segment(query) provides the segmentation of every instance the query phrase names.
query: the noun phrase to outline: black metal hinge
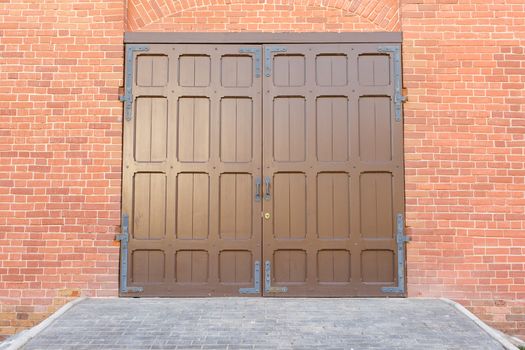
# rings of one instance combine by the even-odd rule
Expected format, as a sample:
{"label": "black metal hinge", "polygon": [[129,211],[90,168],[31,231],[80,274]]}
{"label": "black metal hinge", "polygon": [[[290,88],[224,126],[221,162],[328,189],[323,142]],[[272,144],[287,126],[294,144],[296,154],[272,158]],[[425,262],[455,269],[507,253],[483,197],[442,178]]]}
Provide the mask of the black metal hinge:
{"label": "black metal hinge", "polygon": [[239,291],[242,294],[256,294],[260,293],[261,290],[260,285],[260,261],[255,261],[254,268],[254,286],[250,288],[240,288]]}
{"label": "black metal hinge", "polygon": [[383,47],[379,47],[377,51],[384,53],[391,53],[393,58],[394,74],[394,86],[395,90],[393,100],[394,98],[395,114],[395,121],[400,122],[402,118],[402,103],[406,101],[406,97],[402,93],[402,73],[401,52],[401,48],[398,46],[385,46]]}
{"label": "black metal hinge", "polygon": [[382,291],[386,293],[398,293],[405,294],[405,249],[406,251],[405,243],[411,240],[409,237],[405,235],[404,228],[404,223],[403,214],[397,214],[396,221],[396,232],[397,254],[397,271],[398,279],[397,277],[398,287],[383,287]]}
{"label": "black metal hinge", "polygon": [[259,47],[254,48],[248,47],[243,47],[238,51],[241,53],[250,53],[254,54],[255,64],[255,75],[258,79],[259,78],[261,74],[261,48]]}
{"label": "black metal hinge", "polygon": [[265,49],[265,75],[266,77],[270,77],[272,73],[272,53],[277,52],[284,52],[288,51],[286,47],[276,46],[266,46]]}
{"label": "black metal hinge", "polygon": [[134,52],[141,51],[148,51],[149,47],[145,45],[135,45],[127,44],[125,54],[125,82],[124,95],[119,97],[120,101],[124,102],[124,115],[126,120],[131,120],[132,116],[132,106],[134,98],[132,94],[133,78],[133,72]]}
{"label": "black metal hinge", "polygon": [[268,259],[265,263],[265,287],[264,291],[267,293],[284,293],[288,292],[288,288],[286,287],[272,287],[271,284],[271,263]]}
{"label": "black metal hinge", "polygon": [[115,239],[121,242],[120,247],[120,292],[124,293],[135,292],[135,293],[144,291],[142,287],[128,287],[127,284],[128,262],[128,253],[129,231],[129,218],[127,214],[124,214],[122,218],[122,230],[121,234],[116,235]]}

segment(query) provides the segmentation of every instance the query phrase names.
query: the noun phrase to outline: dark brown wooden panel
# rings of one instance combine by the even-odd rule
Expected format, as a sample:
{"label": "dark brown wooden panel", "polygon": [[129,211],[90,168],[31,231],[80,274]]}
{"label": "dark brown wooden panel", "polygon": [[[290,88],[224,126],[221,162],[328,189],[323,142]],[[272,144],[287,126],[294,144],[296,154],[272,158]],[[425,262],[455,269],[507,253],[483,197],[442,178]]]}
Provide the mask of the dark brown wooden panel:
{"label": "dark brown wooden panel", "polygon": [[273,271],[275,278],[275,282],[280,283],[302,283],[306,282],[306,252],[302,250],[287,250],[283,249],[274,251],[273,267]]}
{"label": "dark brown wooden panel", "polygon": [[255,76],[255,54],[240,53],[241,45],[149,45],[149,51],[134,54],[135,67],[140,71],[133,83],[134,102],[132,120],[124,122],[123,212],[129,215],[130,227],[128,286],[142,287],[145,291],[138,293],[124,293],[131,296],[240,296],[239,288],[252,288],[255,280],[253,273],[255,261],[261,261],[261,202],[255,202],[255,181],[261,174],[261,115],[262,111],[261,78]]}
{"label": "dark brown wooden panel", "polygon": [[358,77],[360,85],[371,86],[385,86],[390,84],[390,59],[388,54],[363,54],[358,56]]}
{"label": "dark brown wooden panel", "polygon": [[252,280],[252,264],[253,260],[251,251],[233,250],[225,250],[220,252],[219,264],[220,274],[220,279],[221,283],[236,284],[250,283]]}
{"label": "dark brown wooden panel", "polygon": [[204,250],[180,250],[176,252],[175,267],[176,274],[175,279],[178,283],[205,283],[209,282],[209,253]]}
{"label": "dark brown wooden panel", "polygon": [[221,82],[223,87],[251,87],[253,84],[254,71],[253,73],[253,58],[249,55],[223,55],[221,58]]}
{"label": "dark brown wooden panel", "polygon": [[273,111],[273,127],[274,153],[275,161],[282,162],[301,162],[305,160],[306,150],[306,142],[305,138],[306,130],[305,105],[305,99],[302,97],[277,97],[273,102],[273,108],[269,109]]}
{"label": "dark brown wooden panel", "polygon": [[343,54],[333,55],[335,54],[321,54],[316,57],[316,81],[318,86],[346,86],[348,83],[348,57]]}
{"label": "dark brown wooden panel", "polygon": [[206,97],[181,97],[178,102],[177,118],[178,120],[178,157],[180,162],[204,162],[209,159],[210,137],[210,100]]}
{"label": "dark brown wooden panel", "polygon": [[220,136],[221,152],[220,157],[223,162],[229,162],[233,163],[244,162],[250,162],[253,158],[253,149],[252,145],[253,139],[253,101],[248,98],[225,97],[221,99]]}
{"label": "dark brown wooden panel", "polygon": [[392,175],[388,173],[362,173],[360,179],[360,208],[361,216],[360,220],[361,234],[363,238],[373,239],[377,238],[390,239],[394,238],[393,196],[392,181]]}
{"label": "dark brown wooden panel", "polygon": [[135,129],[135,160],[138,162],[160,162],[166,160],[167,154],[168,126],[168,102],[166,98],[141,97],[136,100]]}
{"label": "dark brown wooden panel", "polygon": [[176,236],[178,239],[201,240],[206,240],[209,236],[209,232],[210,200],[209,202],[210,183],[208,174],[194,173],[180,173],[177,178],[177,225]]}
{"label": "dark brown wooden panel", "polygon": [[274,214],[274,235],[275,239],[304,239],[306,236],[306,219],[307,215],[306,208],[306,178],[304,174],[300,173],[276,173],[273,180],[274,202],[274,206],[273,210]]}
{"label": "dark brown wooden panel", "polygon": [[132,228],[133,238],[147,240],[158,240],[165,237],[166,203],[166,175],[158,173],[136,173],[134,179],[134,183],[133,220]]}
{"label": "dark brown wooden panel", "polygon": [[[272,76],[263,78],[264,127],[263,176],[272,178],[271,199],[263,201],[263,211],[268,214],[263,222],[263,259],[271,262],[271,283],[273,288],[264,293],[268,296],[372,296],[388,295],[380,288],[396,284],[396,256],[393,219],[396,213],[403,213],[402,124],[395,121],[393,110],[392,60],[389,55],[379,53],[377,44],[328,44],[310,45],[291,44],[279,46],[287,51],[272,54],[273,69]],[[294,214],[302,219],[305,212],[304,225],[294,230],[292,220]],[[300,200],[291,205],[292,198]],[[287,292],[282,292],[281,287],[287,287]]]}
{"label": "dark brown wooden panel", "polygon": [[360,160],[368,162],[383,162],[392,160],[392,138],[391,115],[391,101],[389,97],[380,96],[376,97],[361,97],[359,100],[359,146]]}
{"label": "dark brown wooden panel", "polygon": [[247,174],[240,174],[226,173],[221,175],[220,180],[220,203],[219,207],[220,215],[220,236],[222,239],[239,240],[246,240],[252,238],[253,228],[252,218],[253,204],[253,180],[251,175]]}
{"label": "dark brown wooden panel", "polygon": [[348,239],[350,235],[350,179],[347,173],[320,173],[317,178],[317,207],[318,237],[322,239]]}
{"label": "dark brown wooden panel", "polygon": [[316,118],[317,140],[316,140],[318,160],[330,162],[337,161],[348,161],[350,152],[349,145],[349,132],[348,97],[318,97],[316,103]]}
{"label": "dark brown wooden panel", "polygon": [[303,55],[275,55],[273,58],[273,80],[275,85],[277,86],[296,87],[303,86],[305,82],[305,59]]}
{"label": "dark brown wooden panel", "polygon": [[385,284],[394,282],[394,255],[393,251],[383,250],[363,250],[361,256],[361,267],[362,271],[361,274],[363,282],[368,283],[374,283]]}
{"label": "dark brown wooden panel", "polygon": [[348,283],[351,279],[351,265],[350,252],[347,250],[337,250],[320,250],[318,253],[318,261],[317,265],[319,282],[324,283]]}
{"label": "dark brown wooden panel", "polygon": [[146,55],[142,54],[137,57],[136,81],[138,86],[153,87],[159,87],[164,86],[168,83],[169,69],[169,60],[167,55]]}
{"label": "dark brown wooden panel", "polygon": [[206,55],[183,55],[179,56],[178,73],[179,71],[179,85],[183,87],[204,87],[209,86],[211,73],[211,61],[210,56]]}
{"label": "dark brown wooden panel", "polygon": [[158,250],[135,250],[132,255],[131,269],[132,273],[131,281],[138,283],[159,283],[164,281],[165,277],[165,272],[164,268],[165,264],[165,257],[163,252]]}

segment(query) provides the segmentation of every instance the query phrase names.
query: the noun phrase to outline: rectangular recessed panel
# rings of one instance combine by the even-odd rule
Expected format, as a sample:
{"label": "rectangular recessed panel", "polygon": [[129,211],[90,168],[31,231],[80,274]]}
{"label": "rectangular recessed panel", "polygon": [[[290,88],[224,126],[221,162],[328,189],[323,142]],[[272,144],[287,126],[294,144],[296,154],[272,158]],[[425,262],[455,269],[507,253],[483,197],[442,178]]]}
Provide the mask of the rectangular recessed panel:
{"label": "rectangular recessed panel", "polygon": [[358,57],[358,77],[360,85],[371,86],[384,86],[390,84],[390,60],[389,55],[383,54],[363,54]]}
{"label": "rectangular recessed panel", "polygon": [[359,152],[361,160],[373,162],[388,161],[392,160],[392,141],[391,108],[391,101],[389,97],[380,96],[376,97],[361,97],[359,100]]}
{"label": "rectangular recessed panel", "polygon": [[157,250],[134,250],[131,255],[132,275],[131,280],[135,283],[148,283],[163,282],[165,278],[165,257],[164,252]]}
{"label": "rectangular recessed panel", "polygon": [[180,250],[176,252],[175,265],[175,272],[176,274],[175,279],[177,283],[205,283],[208,281],[209,271],[209,259],[208,252],[203,250]]}
{"label": "rectangular recessed panel", "polygon": [[275,55],[273,58],[273,73],[272,73],[275,87],[276,86],[297,87],[305,85],[305,78],[306,74],[305,67],[305,57],[302,55]]}
{"label": "rectangular recessed panel", "polygon": [[346,173],[319,173],[317,179],[317,207],[318,237],[324,239],[341,239],[350,237],[350,176]]}
{"label": "rectangular recessed panel", "polygon": [[208,238],[209,230],[209,175],[200,173],[182,173],[177,176],[177,230],[176,235],[178,239],[199,240],[203,240]]}
{"label": "rectangular recessed panel", "polygon": [[274,253],[274,262],[272,267],[276,282],[306,282],[306,252],[303,250],[276,250]]}
{"label": "rectangular recessed panel", "polygon": [[361,276],[363,282],[376,283],[390,283],[394,282],[394,253],[389,250],[366,250],[362,251],[361,260]]}
{"label": "rectangular recessed panel", "polygon": [[155,240],[162,239],[165,235],[166,198],[166,178],[165,174],[159,173],[137,173],[134,177],[133,194],[133,219],[132,234],[134,239],[151,240]]}
{"label": "rectangular recessed panel", "polygon": [[348,99],[345,97],[324,97],[316,99],[317,108],[316,115],[317,141],[316,139],[317,149],[318,161],[347,161],[349,156],[349,131],[348,108]]}
{"label": "rectangular recessed panel", "polygon": [[225,55],[221,57],[221,82],[223,87],[251,87],[253,83],[252,78],[254,75],[252,57],[249,55]]}
{"label": "rectangular recessed panel", "polygon": [[202,97],[184,97],[179,99],[178,104],[178,159],[182,162],[204,162],[209,159],[210,129],[210,102],[208,98]]}
{"label": "rectangular recessed panel", "polygon": [[135,160],[139,162],[160,162],[165,160],[167,156],[168,121],[167,112],[167,99],[162,97],[138,97],[136,101],[135,128],[135,144],[134,146]]}
{"label": "rectangular recessed panel", "polygon": [[179,85],[185,87],[205,87],[210,85],[211,67],[211,63],[210,56],[204,55],[183,55],[179,57]]}
{"label": "rectangular recessed panel", "polygon": [[362,237],[371,239],[376,238],[393,238],[394,234],[393,230],[394,226],[393,213],[393,202],[392,173],[363,173],[360,177],[360,183],[361,233]]}
{"label": "rectangular recessed panel", "polygon": [[326,54],[316,56],[316,79],[317,85],[329,87],[342,86],[346,86],[348,83],[348,71],[347,56],[342,54]]}
{"label": "rectangular recessed panel", "polygon": [[317,260],[318,276],[319,282],[328,283],[339,283],[350,282],[351,276],[351,270],[350,265],[351,261],[350,256],[350,252],[346,250],[322,250],[318,252]]}
{"label": "rectangular recessed panel", "polygon": [[252,176],[249,174],[221,174],[220,179],[220,203],[219,207],[220,213],[220,237],[223,239],[235,240],[250,239],[252,235],[252,206],[254,195],[252,192],[253,187],[252,182]]}
{"label": "rectangular recessed panel", "polygon": [[159,87],[166,86],[168,82],[169,72],[169,60],[167,55],[140,55],[137,57],[136,72],[137,72],[136,81],[138,86],[151,87]]}
{"label": "rectangular recessed panel", "polygon": [[251,282],[253,265],[252,260],[252,255],[250,251],[234,250],[226,250],[220,252],[219,259],[219,278],[222,283],[247,283]]}
{"label": "rectangular recessed panel", "polygon": [[222,98],[221,103],[220,130],[220,153],[221,161],[226,162],[250,162],[253,157],[252,151],[253,129],[253,113],[252,100],[249,98]]}
{"label": "rectangular recessed panel", "polygon": [[303,97],[280,97],[274,99],[273,114],[273,124],[274,158],[276,161],[291,162],[296,162],[305,161],[306,157],[306,129],[305,100]]}
{"label": "rectangular recessed panel", "polygon": [[299,173],[279,173],[274,176],[273,183],[274,217],[273,221],[274,225],[274,235],[276,239],[304,239],[306,235],[306,178],[305,174]]}

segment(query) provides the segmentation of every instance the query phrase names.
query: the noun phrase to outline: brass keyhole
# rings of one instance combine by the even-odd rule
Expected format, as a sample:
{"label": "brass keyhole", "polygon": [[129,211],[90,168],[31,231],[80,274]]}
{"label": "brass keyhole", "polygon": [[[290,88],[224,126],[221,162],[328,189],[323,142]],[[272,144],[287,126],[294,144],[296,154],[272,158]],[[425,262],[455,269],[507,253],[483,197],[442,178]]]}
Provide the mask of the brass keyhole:
{"label": "brass keyhole", "polygon": [[266,220],[270,219],[271,216],[270,213],[266,212],[268,213],[264,213],[264,217]]}

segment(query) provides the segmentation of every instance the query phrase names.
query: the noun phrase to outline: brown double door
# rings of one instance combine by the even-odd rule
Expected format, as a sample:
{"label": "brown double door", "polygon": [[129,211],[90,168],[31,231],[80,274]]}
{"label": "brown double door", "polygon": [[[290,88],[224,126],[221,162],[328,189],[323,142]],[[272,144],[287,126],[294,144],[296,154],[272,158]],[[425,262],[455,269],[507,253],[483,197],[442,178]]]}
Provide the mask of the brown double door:
{"label": "brown double door", "polygon": [[128,287],[139,287],[139,291],[120,294],[134,296],[385,296],[382,287],[397,286],[397,254],[395,236],[395,215],[403,212],[402,125],[394,119],[393,57],[378,51],[379,44],[284,44],[276,45],[148,44],[148,50],[133,53],[133,107],[130,120],[125,120],[124,137],[123,214],[129,216],[129,241],[125,281]]}

